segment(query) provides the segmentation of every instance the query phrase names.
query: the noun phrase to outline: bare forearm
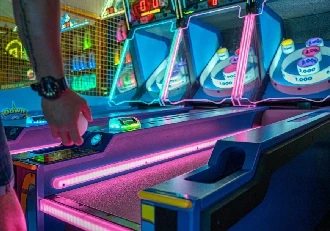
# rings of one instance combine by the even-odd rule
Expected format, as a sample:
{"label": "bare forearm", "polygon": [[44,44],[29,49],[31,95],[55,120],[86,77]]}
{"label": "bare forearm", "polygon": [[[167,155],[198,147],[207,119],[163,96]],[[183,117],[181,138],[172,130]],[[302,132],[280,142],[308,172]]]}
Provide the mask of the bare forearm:
{"label": "bare forearm", "polygon": [[13,0],[15,18],[19,34],[23,44],[27,51],[30,60],[38,80],[42,77],[48,76],[52,76],[56,78],[60,78],[64,76],[61,50],[60,31],[60,0]]}

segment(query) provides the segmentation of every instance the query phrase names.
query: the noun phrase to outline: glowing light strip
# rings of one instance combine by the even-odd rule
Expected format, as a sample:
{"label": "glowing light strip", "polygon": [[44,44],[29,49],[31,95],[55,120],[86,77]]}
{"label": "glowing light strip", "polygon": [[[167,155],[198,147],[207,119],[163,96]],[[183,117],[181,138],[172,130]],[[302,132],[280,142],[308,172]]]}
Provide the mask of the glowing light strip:
{"label": "glowing light strip", "polygon": [[94,230],[103,231],[127,231],[131,230],[110,222],[90,215],[73,209],[52,201],[45,199],[40,199],[40,210],[46,214],[50,215],[60,220],[87,231],[96,231]]}
{"label": "glowing light strip", "polygon": [[114,80],[112,86],[109,96],[109,100],[112,101],[114,97],[117,85],[117,83],[119,79],[123,66],[125,62],[124,60],[126,59],[126,53],[127,53],[129,49],[129,45],[130,41],[128,38],[126,41],[125,39],[124,45],[122,50],[122,54],[120,58],[120,62],[117,68],[117,71],[116,71]]}
{"label": "glowing light strip", "polygon": [[[113,6],[114,0],[108,0],[104,6],[104,7],[101,14],[101,19],[104,20],[108,18],[117,16],[125,13],[125,10],[122,10],[115,13],[109,14],[107,14],[107,9]],[[123,3],[124,5],[124,2]]]}
{"label": "glowing light strip", "polygon": [[117,163],[107,165],[96,168],[75,173],[59,177],[54,178],[52,185],[55,189],[61,189],[69,187],[86,182],[120,173],[125,171],[132,170],[136,168],[166,160],[174,157],[178,157],[195,151],[199,151],[210,148],[214,147],[215,143],[220,139],[239,134],[254,129],[249,129],[219,137],[202,142],[200,142],[169,150],[138,158],[128,160]]}
{"label": "glowing light strip", "polygon": [[247,69],[248,57],[250,49],[252,36],[255,23],[255,15],[251,14],[250,14],[245,17],[242,38],[241,37],[240,51],[240,55],[238,61],[235,81],[234,82],[234,87],[232,95],[232,99],[233,105],[237,106],[238,105],[242,105],[240,101],[242,97],[244,89],[244,84],[245,74]]}
{"label": "glowing light strip", "polygon": [[255,24],[255,15],[251,14],[253,15],[249,15],[246,19],[250,21],[249,22],[247,32],[247,36],[248,36],[246,44],[246,50],[243,51],[247,52],[244,54],[244,66],[242,70],[244,71],[244,75],[241,80],[239,87],[238,93],[240,98],[238,99],[241,99],[243,95],[244,91],[244,85],[245,75],[247,67],[249,53],[251,45],[253,32],[254,32]]}
{"label": "glowing light strip", "polygon": [[125,11],[123,10],[119,11],[116,11],[118,12],[111,14],[106,15],[108,16],[102,16],[101,19],[103,20],[114,17],[124,14],[125,14]]}
{"label": "glowing light strip", "polygon": [[87,21],[74,25],[73,26],[62,29],[61,30],[62,33],[68,31],[78,28],[84,26],[89,25],[89,23],[90,22]]}
{"label": "glowing light strip", "polygon": [[13,154],[17,154],[27,152],[33,151],[41,149],[49,148],[57,146],[58,146],[62,143],[58,142],[60,143],[56,143],[44,145],[36,147],[26,148],[19,149],[15,150],[10,150],[10,152],[13,156]]}
{"label": "glowing light strip", "polygon": [[256,105],[257,104],[266,102],[271,101],[271,102],[278,101],[289,100],[296,100],[312,102],[319,103],[325,102],[329,100],[330,98],[330,96],[328,96],[323,99],[319,100],[312,99],[301,97],[292,97],[274,98],[269,98],[257,101],[251,101],[251,100],[247,98],[242,98],[252,104]]}
{"label": "glowing light strip", "polygon": [[240,82],[241,71],[242,59],[244,59],[243,54],[244,56],[244,45],[246,42],[247,24],[248,22],[245,18],[244,23],[242,35],[240,46],[240,49],[241,53],[239,57],[237,67],[238,67],[236,71],[236,77],[234,81],[234,85],[232,95],[232,99],[233,105],[238,105],[235,103],[238,103],[238,90]]}
{"label": "glowing light strip", "polygon": [[113,1],[115,0],[107,0],[107,1],[102,10],[101,17],[101,19],[103,19],[105,14],[106,14],[107,9],[113,5]]}
{"label": "glowing light strip", "polygon": [[194,14],[190,16],[189,17],[187,21],[186,27],[182,28],[183,29],[187,29],[189,26],[190,22],[192,18],[204,15],[211,14],[218,12],[223,12],[221,11],[229,10],[237,8],[239,8],[238,17],[241,18],[240,15],[242,10],[241,6],[237,5],[233,5],[235,6],[226,7],[218,9],[205,12]]}
{"label": "glowing light strip", "polygon": [[165,72],[165,78],[163,83],[163,87],[161,93],[161,100],[163,105],[165,105],[164,98],[165,100],[168,96],[168,89],[172,74],[175,63],[175,62],[182,36],[182,30],[180,27],[175,33],[174,37],[175,43],[173,47],[172,45],[169,56],[171,57],[170,65],[167,66],[167,70]]}
{"label": "glowing light strip", "polygon": [[142,13],[141,15],[142,17],[145,16],[152,14],[159,13],[160,11],[159,7],[158,9],[156,9]]}

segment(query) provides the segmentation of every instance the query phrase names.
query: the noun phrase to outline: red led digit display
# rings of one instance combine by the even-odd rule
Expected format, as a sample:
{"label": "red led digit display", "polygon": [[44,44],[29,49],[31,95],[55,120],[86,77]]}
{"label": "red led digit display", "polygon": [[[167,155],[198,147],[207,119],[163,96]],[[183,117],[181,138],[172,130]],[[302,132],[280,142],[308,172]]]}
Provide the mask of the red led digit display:
{"label": "red led digit display", "polygon": [[[152,1],[152,9],[155,9],[159,8],[159,0],[145,0],[140,0],[139,7],[140,5],[140,12],[144,12],[148,10],[152,10],[148,8],[151,8],[151,1]],[[215,1],[217,0],[212,0]]]}
{"label": "red led digit display", "polygon": [[140,3],[140,11],[142,12],[146,11],[146,0],[141,0]]}
{"label": "red led digit display", "polygon": [[218,0],[208,0],[208,5],[211,6],[217,6],[218,2]]}
{"label": "red led digit display", "polygon": [[155,9],[159,7],[159,0],[153,0],[153,8]]}

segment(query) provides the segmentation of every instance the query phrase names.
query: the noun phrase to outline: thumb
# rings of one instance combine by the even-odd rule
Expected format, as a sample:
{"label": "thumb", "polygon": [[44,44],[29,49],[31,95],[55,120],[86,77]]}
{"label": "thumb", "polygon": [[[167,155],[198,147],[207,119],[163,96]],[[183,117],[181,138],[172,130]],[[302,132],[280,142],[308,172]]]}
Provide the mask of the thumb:
{"label": "thumb", "polygon": [[84,103],[81,107],[81,111],[85,117],[88,121],[88,122],[92,122],[93,120],[90,108],[87,103]]}

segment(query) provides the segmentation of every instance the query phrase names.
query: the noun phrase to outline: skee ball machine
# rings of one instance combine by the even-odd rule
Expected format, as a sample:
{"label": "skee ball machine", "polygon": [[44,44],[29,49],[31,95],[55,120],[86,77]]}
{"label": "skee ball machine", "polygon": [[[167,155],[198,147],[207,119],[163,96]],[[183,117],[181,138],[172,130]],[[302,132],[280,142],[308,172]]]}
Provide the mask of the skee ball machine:
{"label": "skee ball machine", "polygon": [[[162,105],[161,97],[160,96],[163,89],[163,84],[168,74],[168,65],[173,55],[173,47],[176,43],[178,32],[177,34],[176,23],[178,14],[176,5],[174,1],[142,0],[140,1],[126,1],[126,7],[129,30],[128,37],[124,43],[120,62],[110,94],[110,102],[114,104],[129,103],[133,105],[144,103],[151,105],[155,104]],[[186,65],[183,60],[176,63],[178,67],[178,73],[171,78],[171,89],[174,90],[176,95],[183,94],[189,90],[188,79],[187,75],[181,75],[181,70]],[[127,83],[127,79],[131,79],[135,85]],[[127,62],[129,56],[130,62]]]}
{"label": "skee ball machine", "polygon": [[[170,117],[157,118],[141,121],[141,128],[135,131],[115,133],[109,129],[90,131],[84,145],[81,149],[93,150],[95,153],[78,158],[72,155],[73,149],[61,150],[43,150],[39,152],[29,153],[30,157],[21,160],[21,162],[37,166],[37,174],[43,174],[43,179],[39,183],[38,190],[40,201],[39,205],[38,218],[39,227],[50,230],[54,227],[62,230],[71,225],[87,230],[92,230],[98,228],[107,230],[140,230],[140,203],[137,194],[140,190],[162,182],[205,165],[210,156],[214,142],[224,136],[254,128],[254,121],[266,108],[259,108],[226,108],[219,110],[198,111]],[[164,71],[171,74],[167,76],[169,96],[182,101],[183,94],[176,94],[175,88],[178,84],[176,77],[189,77],[186,72],[188,60],[182,51],[182,57],[169,57],[177,70],[171,70],[166,67]],[[242,31],[243,19],[238,19],[239,6],[232,9],[235,13],[224,11],[225,19],[229,21],[229,16]],[[159,94],[161,89],[157,85],[157,80],[155,76],[152,89]],[[56,159],[56,156],[62,156],[63,152],[70,153],[67,159]],[[142,96],[146,99],[149,87],[145,87]],[[219,43],[214,48],[212,57],[219,48]],[[89,167],[83,165],[87,160]],[[233,51],[229,59],[235,56]],[[226,47],[231,47],[229,41]],[[152,86],[145,81],[146,86]],[[136,103],[141,99],[136,98]],[[45,161],[47,156],[50,161]],[[130,53],[133,61],[134,56]],[[139,36],[136,31],[135,36]],[[175,40],[174,45],[178,45]],[[235,49],[239,48],[238,44]],[[139,49],[138,45],[135,49]],[[91,145],[95,142],[95,146]]]}
{"label": "skee ball machine", "polygon": [[[267,108],[226,108],[222,110],[214,110],[198,111],[182,114],[142,120],[139,125],[135,128],[136,121],[132,120],[123,121],[128,125],[134,125],[135,129],[122,130],[116,125],[91,128],[84,136],[85,143],[80,147],[57,147],[28,152],[15,156],[17,164],[17,183],[25,187],[18,188],[18,193],[24,200],[29,227],[36,227],[40,230],[63,230],[71,225],[87,230],[102,228],[106,230],[140,230],[140,204],[137,192],[145,188],[160,183],[206,164],[215,141],[224,136],[253,128],[253,122],[257,115]],[[181,70],[174,76],[163,63],[171,59],[169,55],[175,41],[169,41],[169,32],[162,27],[172,27],[174,18],[153,21],[149,24],[132,27],[134,38],[126,40],[121,61],[122,67],[118,67],[115,82],[119,82],[120,90],[113,88],[112,103],[117,103],[124,83],[120,81],[122,70],[129,70],[130,64],[125,62],[129,50],[135,76],[142,75],[135,81],[139,87],[122,93],[133,95],[130,101],[136,103],[143,102],[159,102],[159,96],[161,89],[158,83],[173,78],[169,85],[170,91],[174,92],[172,96],[186,88],[189,82],[179,81],[182,77],[187,77],[183,71],[188,60],[176,59],[177,68]],[[149,47],[154,44],[162,48],[163,55],[154,65],[153,70],[149,70],[151,65],[142,66],[142,61],[149,57],[143,57],[139,43],[135,43],[137,38],[148,41],[147,45],[142,43],[141,47]],[[134,53],[139,54],[142,58],[135,58]],[[115,189],[112,193],[107,192],[111,189]],[[124,187],[123,182],[130,183]],[[158,55],[153,55],[153,61]],[[143,68],[134,68],[138,65]],[[156,174],[162,171],[165,174]],[[93,186],[97,191],[91,190]],[[235,20],[240,20],[236,15]],[[137,180],[131,180],[138,176]],[[176,34],[175,29],[172,34]],[[145,71],[140,73],[140,69]]]}
{"label": "skee ball machine", "polygon": [[[176,142],[188,142],[179,149],[195,150],[196,154],[180,158],[165,161],[156,165],[150,165],[146,168],[133,170],[126,174],[122,174],[97,182],[91,182],[81,187],[66,191],[65,190],[41,200],[41,211],[66,223],[88,230],[87,225],[96,225],[92,227],[105,227],[113,229],[135,230],[146,229],[174,230],[178,228],[186,229],[195,225],[193,220],[183,213],[184,219],[179,224],[175,219],[171,219],[175,213],[167,210],[155,208],[152,203],[168,203],[164,206],[176,205],[181,209],[187,208],[190,212],[190,204],[185,200],[181,200],[180,195],[184,198],[189,192],[189,184],[186,194],[175,194],[158,195],[152,188],[140,193],[140,197],[147,201],[142,207],[142,214],[137,194],[139,190],[165,181],[184,172],[188,172],[205,163],[211,157],[213,144],[207,148],[203,146],[221,138],[220,137],[201,143],[202,147],[193,141],[195,135],[210,136],[215,129],[218,122],[214,121],[210,123],[202,120],[198,115],[201,124],[190,124],[189,133],[184,136],[180,136],[181,130],[187,123],[182,121],[178,124],[170,127],[171,119],[166,122],[169,126],[163,126],[157,136],[174,137],[167,128],[171,128],[180,138],[176,137],[173,141],[166,143],[172,145]],[[246,114],[241,119],[235,119],[233,111],[225,116],[231,121],[227,126],[232,127],[241,123],[248,129],[261,127],[266,130],[268,125],[274,127],[287,121],[302,121],[310,127],[314,125],[319,121],[323,121],[327,118],[315,116],[323,111],[312,112],[309,116],[313,119],[307,121],[300,119],[305,117],[301,113],[310,111],[292,109],[276,110],[271,110],[266,107],[233,108]],[[238,63],[242,56],[247,58],[246,64],[246,70],[237,69],[241,66],[237,64],[236,74],[247,73],[251,70],[256,70],[257,75],[264,79],[265,75],[259,67],[261,62],[258,58],[258,43],[244,46],[240,45]],[[238,4],[222,8],[224,15],[222,19],[226,19],[226,15],[236,15],[227,21],[226,28],[236,28],[236,25],[241,25],[241,40],[244,45],[247,29],[245,23],[237,23],[238,19],[244,21],[238,17],[240,10],[245,10],[245,4]],[[218,172],[218,164],[209,171],[205,171],[197,177],[198,183],[202,183],[210,178],[211,183],[220,173],[221,177],[222,171]],[[225,168],[225,175],[238,168],[242,160],[242,152],[238,151],[238,165],[229,166],[229,170]],[[59,178],[68,183],[79,178],[77,174]],[[220,162],[230,160],[232,149],[228,149]],[[249,93],[253,99],[264,85],[257,89],[251,89]],[[245,110],[259,110],[257,114],[252,115],[252,124],[250,118]],[[168,188],[175,187],[181,188],[181,184],[173,183],[164,183]],[[135,139],[134,134],[138,134],[138,130],[130,133],[131,143]],[[154,142],[158,146],[164,143],[164,138]],[[259,41],[256,33],[248,40]],[[174,153],[174,150],[168,149],[164,153]],[[272,134],[280,133],[281,129],[277,129]],[[148,134],[158,130],[149,129]],[[259,84],[265,81],[251,81]],[[227,123],[223,117],[219,121]],[[209,125],[214,129],[204,129]],[[222,123],[220,130],[226,129]],[[205,127],[200,131],[197,126]],[[246,87],[250,83],[244,81]],[[93,174],[103,169],[95,170]],[[298,123],[294,126],[302,126]],[[230,43],[224,45],[229,47]],[[172,196],[177,195],[178,199]],[[221,20],[217,21],[221,25]],[[193,116],[197,118],[197,113]]]}
{"label": "skee ball machine", "polygon": [[[181,95],[181,98],[173,96],[171,89],[172,79],[168,79],[162,93],[162,99],[166,103],[175,105],[184,102],[189,102],[193,104],[208,104],[219,105],[231,103],[231,95],[233,88],[236,75],[237,64],[240,53],[240,43],[244,21],[238,18],[242,6],[237,4],[245,1],[185,1],[180,1],[181,11],[180,10],[181,17],[179,21],[178,38],[175,46],[173,50],[174,55],[173,59],[170,63],[169,70],[174,77],[178,71],[177,60],[184,60],[186,64],[186,68],[182,72],[189,76],[189,80],[191,85],[191,89],[188,95]],[[249,66],[246,75],[245,85],[247,89],[255,89],[258,85],[260,81],[259,71],[256,64],[258,62],[254,53],[255,48],[253,44],[250,51]]]}
{"label": "skee ball machine", "polygon": [[[166,182],[144,190],[139,193],[142,200],[141,215],[142,230],[256,230],[326,230],[328,226],[330,203],[329,145],[330,110],[327,106],[329,95],[329,65],[328,52],[330,5],[329,1],[292,1],[276,0],[263,3],[250,1],[245,19],[241,45],[241,55],[238,61],[238,67],[232,95],[233,102],[238,105],[255,106],[268,103],[269,109],[263,112],[255,123],[258,128],[218,141],[207,164],[200,168],[172,179]],[[250,45],[258,41],[263,49],[255,50],[260,58],[259,70],[265,70],[260,88],[252,95],[243,84],[248,77],[245,73],[249,68],[249,59]],[[261,89],[265,89],[261,98],[255,96],[261,93]],[[272,117],[283,118],[275,122]]]}

